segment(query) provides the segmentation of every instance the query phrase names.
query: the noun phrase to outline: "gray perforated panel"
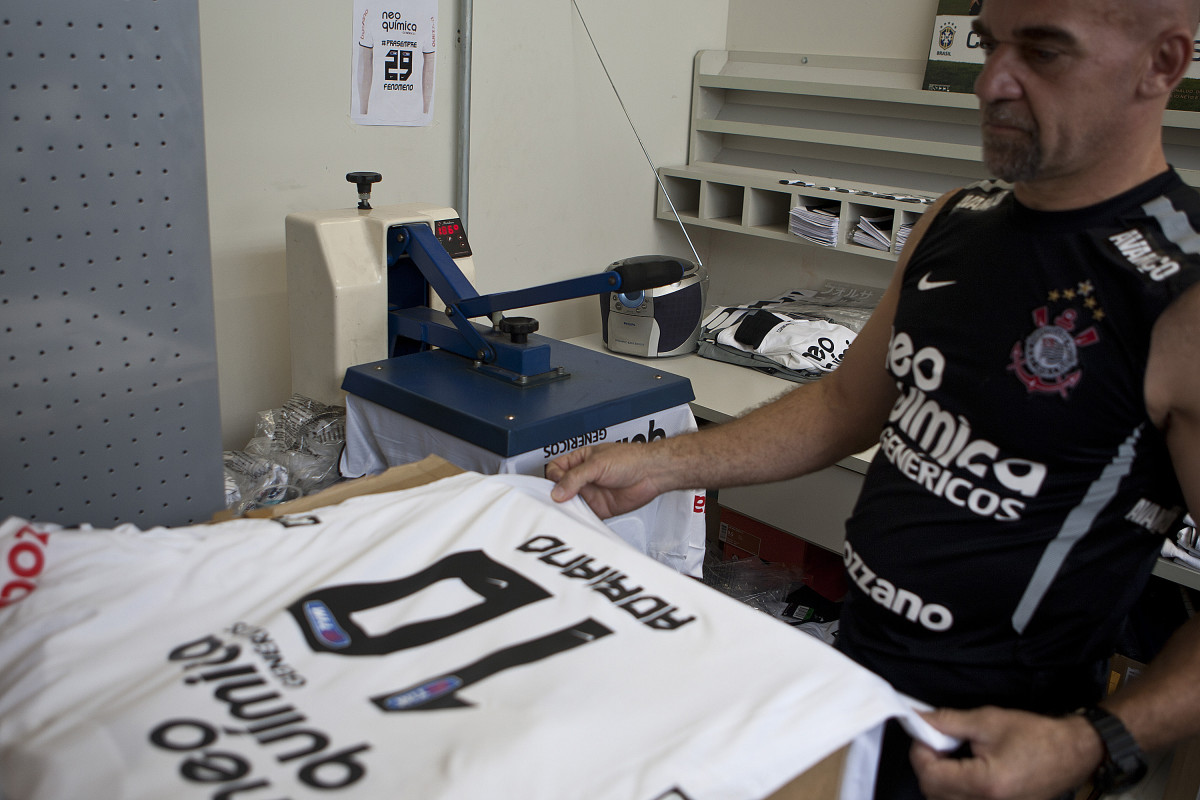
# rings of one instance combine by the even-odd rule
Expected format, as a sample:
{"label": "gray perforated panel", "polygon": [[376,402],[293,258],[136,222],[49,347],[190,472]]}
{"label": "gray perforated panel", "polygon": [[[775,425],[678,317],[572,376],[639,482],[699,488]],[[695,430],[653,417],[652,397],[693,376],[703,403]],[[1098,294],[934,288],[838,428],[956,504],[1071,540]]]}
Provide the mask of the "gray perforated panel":
{"label": "gray perforated panel", "polygon": [[178,0],[57,0],[53,3],[5,2],[0,7],[0,413],[0,514],[68,524],[178,524],[207,519],[223,500],[203,142],[197,3]]}

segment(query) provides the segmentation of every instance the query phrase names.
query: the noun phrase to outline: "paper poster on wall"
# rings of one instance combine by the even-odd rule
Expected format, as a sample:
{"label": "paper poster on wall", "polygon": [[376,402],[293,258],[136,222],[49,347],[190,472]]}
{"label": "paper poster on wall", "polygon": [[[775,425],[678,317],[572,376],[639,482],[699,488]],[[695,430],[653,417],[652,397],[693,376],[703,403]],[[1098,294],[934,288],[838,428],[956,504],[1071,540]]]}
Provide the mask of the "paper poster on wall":
{"label": "paper poster on wall", "polygon": [[355,0],[352,49],[351,120],[357,124],[375,125],[426,126],[432,121],[435,78],[437,0]]}
{"label": "paper poster on wall", "polygon": [[[979,45],[979,38],[972,28],[972,17],[978,15],[987,0],[939,0],[934,20],[933,33],[922,87],[934,91],[972,93],[975,80],[984,65],[984,54]],[[1173,93],[1167,107],[1171,109],[1200,112],[1200,40],[1196,40],[1193,52],[1193,61],[1185,77]]]}
{"label": "paper poster on wall", "polygon": [[978,37],[973,31],[971,25],[972,17],[978,14],[985,0],[939,0],[934,22],[932,39],[923,85],[926,90],[949,92],[972,92],[975,79],[982,69],[984,55],[978,44]]}

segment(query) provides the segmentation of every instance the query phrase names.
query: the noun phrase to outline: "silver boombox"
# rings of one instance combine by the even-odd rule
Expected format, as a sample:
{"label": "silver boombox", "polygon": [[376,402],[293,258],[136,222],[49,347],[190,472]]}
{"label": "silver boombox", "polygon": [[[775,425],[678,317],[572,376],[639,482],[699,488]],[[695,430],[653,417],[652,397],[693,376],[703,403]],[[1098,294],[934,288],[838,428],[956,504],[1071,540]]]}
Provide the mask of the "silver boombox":
{"label": "silver boombox", "polygon": [[624,265],[652,261],[678,261],[684,268],[683,276],[678,282],[665,286],[628,293],[611,292],[599,296],[601,311],[603,342],[613,352],[648,357],[673,356],[695,352],[707,297],[708,275],[706,268],[685,259],[663,256],[637,256],[612,263],[608,270]]}

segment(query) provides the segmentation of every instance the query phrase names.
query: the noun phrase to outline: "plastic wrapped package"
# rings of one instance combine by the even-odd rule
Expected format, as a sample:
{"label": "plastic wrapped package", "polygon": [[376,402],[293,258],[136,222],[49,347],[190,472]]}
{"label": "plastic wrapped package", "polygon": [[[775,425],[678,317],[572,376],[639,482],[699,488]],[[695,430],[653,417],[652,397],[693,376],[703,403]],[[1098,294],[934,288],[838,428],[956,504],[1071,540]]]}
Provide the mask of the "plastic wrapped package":
{"label": "plastic wrapped package", "polygon": [[865,324],[882,296],[882,289],[828,280],[821,289],[795,289],[775,297],[736,306],[712,307],[703,321],[698,346],[698,354],[703,357],[749,367],[785,379],[801,383],[815,380],[837,367],[850,344]]}
{"label": "plastic wrapped package", "polygon": [[782,618],[787,605],[787,597],[795,589],[804,583],[804,572],[798,568],[779,564],[770,564],[757,558],[748,558],[729,561],[707,560],[704,566],[704,583],[741,602],[778,618]]}
{"label": "plastic wrapped package", "polygon": [[274,503],[264,502],[280,494],[279,488],[288,485],[289,475],[286,467],[274,459],[246,451],[224,451],[223,456],[226,491],[226,507],[240,513],[250,508]]}
{"label": "plastic wrapped package", "polygon": [[332,406],[295,394],[280,408],[259,412],[254,436],[242,450],[225,452],[226,507],[239,513],[252,508],[275,504],[317,492],[339,480],[338,463],[345,440],[345,409],[339,406]]}
{"label": "plastic wrapped package", "polygon": [[303,495],[315,493],[339,480],[338,461],[341,451],[341,445],[319,448],[315,451],[297,450],[287,450],[279,454],[278,459],[288,470],[291,484],[299,488]]}

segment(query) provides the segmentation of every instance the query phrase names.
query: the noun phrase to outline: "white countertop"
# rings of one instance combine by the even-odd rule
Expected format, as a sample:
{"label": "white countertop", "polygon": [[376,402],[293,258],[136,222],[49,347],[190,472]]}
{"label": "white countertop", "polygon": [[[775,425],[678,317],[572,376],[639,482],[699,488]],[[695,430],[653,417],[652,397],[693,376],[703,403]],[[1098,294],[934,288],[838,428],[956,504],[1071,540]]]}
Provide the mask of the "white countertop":
{"label": "white countertop", "polygon": [[[770,401],[799,385],[749,368],[708,359],[694,354],[669,357],[649,358],[613,353],[605,348],[601,334],[596,333],[565,340],[570,344],[610,354],[633,362],[645,364],[690,380],[696,399],[691,405],[696,417],[713,422],[728,421]],[[839,465],[863,474],[876,448],[843,460]]]}

